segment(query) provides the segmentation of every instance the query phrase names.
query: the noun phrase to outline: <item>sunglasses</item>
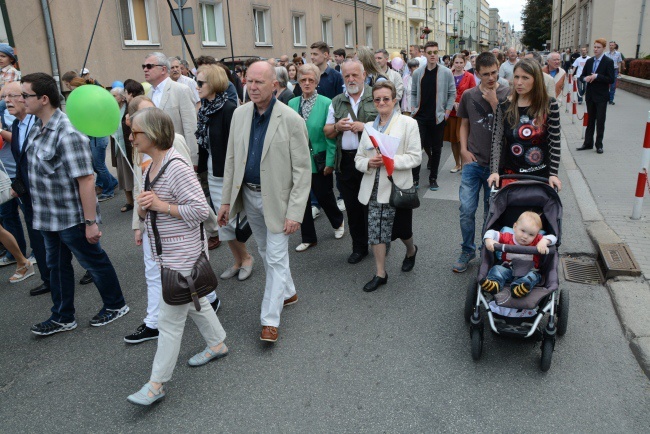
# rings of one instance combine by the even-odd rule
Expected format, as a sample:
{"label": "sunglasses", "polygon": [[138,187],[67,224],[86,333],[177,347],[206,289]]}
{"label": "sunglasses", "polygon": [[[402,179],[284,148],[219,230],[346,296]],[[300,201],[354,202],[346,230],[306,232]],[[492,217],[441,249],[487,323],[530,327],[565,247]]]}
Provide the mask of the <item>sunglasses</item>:
{"label": "sunglasses", "polygon": [[23,92],[21,95],[23,99],[27,99],[31,97],[41,98],[40,97],[40,96],[36,94],[28,94]]}
{"label": "sunglasses", "polygon": [[373,99],[374,103],[378,104],[381,102],[388,103],[386,102],[392,101],[392,98],[386,97],[378,97]]}
{"label": "sunglasses", "polygon": [[198,88],[202,88],[206,83],[205,81],[197,80],[197,84]]}
{"label": "sunglasses", "polygon": [[434,50],[436,51],[426,51],[425,54],[428,55],[438,55],[438,50]]}
{"label": "sunglasses", "polygon": [[160,66],[165,66],[163,65],[157,64],[153,64],[147,63],[149,64],[143,64],[141,65],[143,70],[147,70],[152,69],[155,67]]}

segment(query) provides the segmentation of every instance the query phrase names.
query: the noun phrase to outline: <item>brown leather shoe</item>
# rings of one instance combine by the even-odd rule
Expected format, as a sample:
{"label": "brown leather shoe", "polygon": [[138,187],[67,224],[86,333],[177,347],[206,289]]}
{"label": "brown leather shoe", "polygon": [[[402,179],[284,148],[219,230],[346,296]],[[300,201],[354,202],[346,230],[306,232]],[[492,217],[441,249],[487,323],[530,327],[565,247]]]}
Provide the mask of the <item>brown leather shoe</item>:
{"label": "brown leather shoe", "polygon": [[260,338],[260,340],[270,342],[276,342],[278,337],[278,332],[276,327],[270,326],[263,326]]}
{"label": "brown leather shoe", "polygon": [[208,240],[208,248],[209,250],[213,250],[217,248],[221,245],[221,242],[218,235],[214,237],[210,237]]}
{"label": "brown leather shoe", "polygon": [[294,294],[294,296],[284,300],[283,306],[285,306],[285,307],[296,303],[298,300],[297,294]]}

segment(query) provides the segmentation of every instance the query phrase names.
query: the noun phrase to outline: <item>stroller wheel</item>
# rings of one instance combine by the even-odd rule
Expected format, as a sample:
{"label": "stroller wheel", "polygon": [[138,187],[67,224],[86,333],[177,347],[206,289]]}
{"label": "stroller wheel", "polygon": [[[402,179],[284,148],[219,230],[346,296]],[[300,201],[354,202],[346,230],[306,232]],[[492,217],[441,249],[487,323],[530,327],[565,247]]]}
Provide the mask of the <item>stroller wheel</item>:
{"label": "stroller wheel", "polygon": [[472,357],[475,361],[479,360],[482,354],[483,344],[483,332],[482,328],[472,328],[470,331],[471,342],[472,348]]}
{"label": "stroller wheel", "polygon": [[559,302],[557,308],[557,335],[561,336],[565,335],[568,326],[569,308],[569,294],[568,290],[560,290],[559,295]]}
{"label": "stroller wheel", "polygon": [[542,352],[540,364],[540,368],[542,372],[547,372],[550,368],[552,360],[552,357],[554,349],[554,337],[545,337],[542,341],[541,348]]}
{"label": "stroller wheel", "polygon": [[464,309],[464,314],[465,322],[469,322],[472,315],[473,315],[478,293],[478,286],[476,282],[472,282],[468,288],[466,295]]}

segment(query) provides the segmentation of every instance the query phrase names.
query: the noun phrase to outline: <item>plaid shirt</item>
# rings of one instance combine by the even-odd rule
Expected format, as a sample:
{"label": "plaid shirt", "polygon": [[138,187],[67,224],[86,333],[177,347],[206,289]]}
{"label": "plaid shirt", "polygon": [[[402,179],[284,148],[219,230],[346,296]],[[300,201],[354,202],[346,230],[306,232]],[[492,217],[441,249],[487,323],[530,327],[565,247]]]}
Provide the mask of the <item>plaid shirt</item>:
{"label": "plaid shirt", "polygon": [[[30,189],[33,207],[33,229],[46,231],[61,231],[84,222],[84,217],[77,178],[93,174],[92,157],[88,138],[74,128],[65,114],[57,109],[44,127],[40,119],[37,120],[28,137],[26,148]],[[97,219],[99,223],[99,209],[97,205]]]}
{"label": "plaid shirt", "polygon": [[21,76],[20,72],[10,65],[8,65],[0,70],[0,88],[4,87],[5,84],[16,81],[20,80]]}

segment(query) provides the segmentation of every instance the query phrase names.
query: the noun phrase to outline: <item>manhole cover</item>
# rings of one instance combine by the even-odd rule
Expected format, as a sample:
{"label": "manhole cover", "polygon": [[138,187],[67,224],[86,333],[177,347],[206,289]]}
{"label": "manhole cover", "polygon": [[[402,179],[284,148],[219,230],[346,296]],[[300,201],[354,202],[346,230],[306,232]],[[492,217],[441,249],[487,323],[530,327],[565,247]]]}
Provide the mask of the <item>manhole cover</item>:
{"label": "manhole cover", "polygon": [[562,258],[562,262],[563,266],[565,279],[569,281],[587,284],[598,284],[602,283],[603,279],[602,273],[598,264],[595,260],[586,260],[570,258]]}
{"label": "manhole cover", "polygon": [[641,274],[640,268],[627,244],[623,243],[616,243],[612,244],[599,244],[598,247],[605,269],[606,278],[608,279],[615,276],[627,275],[628,276],[637,276]]}

